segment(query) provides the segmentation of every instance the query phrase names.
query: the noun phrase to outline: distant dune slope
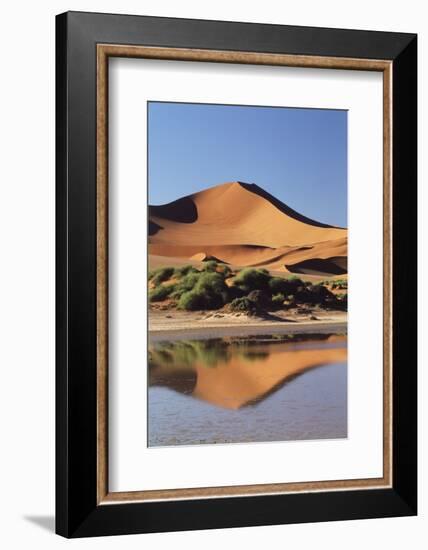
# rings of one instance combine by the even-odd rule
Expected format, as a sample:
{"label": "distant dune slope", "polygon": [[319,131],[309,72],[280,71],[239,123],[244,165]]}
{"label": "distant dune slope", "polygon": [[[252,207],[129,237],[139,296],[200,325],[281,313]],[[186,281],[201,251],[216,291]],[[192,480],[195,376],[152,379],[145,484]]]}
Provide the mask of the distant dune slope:
{"label": "distant dune slope", "polygon": [[180,199],[166,205],[149,207],[149,254],[200,261],[213,257],[220,261],[237,266],[256,266],[279,271],[300,273],[339,274],[347,272],[347,230],[320,223],[302,216],[256,185],[236,182],[219,185]]}

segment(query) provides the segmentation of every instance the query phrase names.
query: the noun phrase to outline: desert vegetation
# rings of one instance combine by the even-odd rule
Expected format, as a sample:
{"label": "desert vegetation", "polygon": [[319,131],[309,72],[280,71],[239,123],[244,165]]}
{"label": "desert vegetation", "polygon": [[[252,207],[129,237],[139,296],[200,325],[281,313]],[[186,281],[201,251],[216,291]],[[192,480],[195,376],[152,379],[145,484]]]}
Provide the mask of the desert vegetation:
{"label": "desert vegetation", "polygon": [[239,270],[233,270],[225,264],[211,260],[198,269],[191,265],[174,268],[165,266],[149,272],[149,303],[163,302],[167,308],[192,311],[215,310],[221,309],[232,312],[239,312],[253,315],[283,309],[295,309],[302,312],[314,307],[326,309],[347,310],[347,279],[329,280],[314,284],[295,276],[281,277],[274,276],[266,269],[246,268]]}

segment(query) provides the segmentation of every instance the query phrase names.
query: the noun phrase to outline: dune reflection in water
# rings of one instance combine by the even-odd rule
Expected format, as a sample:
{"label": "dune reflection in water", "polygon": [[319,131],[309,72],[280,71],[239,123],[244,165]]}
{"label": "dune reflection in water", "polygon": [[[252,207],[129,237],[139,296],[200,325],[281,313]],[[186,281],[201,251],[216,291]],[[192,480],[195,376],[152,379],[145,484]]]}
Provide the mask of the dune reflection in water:
{"label": "dune reflection in water", "polygon": [[343,438],[347,436],[347,358],[346,337],[335,335],[313,335],[303,338],[257,336],[252,338],[183,341],[153,343],[149,346],[148,401],[148,446],[161,446],[215,443],[283,441],[291,440]]}

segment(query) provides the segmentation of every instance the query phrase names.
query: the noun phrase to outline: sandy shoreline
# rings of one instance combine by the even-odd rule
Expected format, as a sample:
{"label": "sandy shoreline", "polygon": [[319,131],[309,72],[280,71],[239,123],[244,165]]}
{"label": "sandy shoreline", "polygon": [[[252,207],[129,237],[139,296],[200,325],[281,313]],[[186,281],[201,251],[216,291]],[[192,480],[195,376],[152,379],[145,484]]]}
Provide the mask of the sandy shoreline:
{"label": "sandy shoreline", "polygon": [[167,315],[163,312],[150,312],[149,320],[149,340],[154,341],[188,339],[202,339],[273,334],[320,333],[347,333],[347,318],[345,313],[335,312],[313,320],[301,318],[284,318],[264,319],[256,317],[224,315],[220,317],[215,315],[208,316],[204,315],[197,316],[184,313]]}

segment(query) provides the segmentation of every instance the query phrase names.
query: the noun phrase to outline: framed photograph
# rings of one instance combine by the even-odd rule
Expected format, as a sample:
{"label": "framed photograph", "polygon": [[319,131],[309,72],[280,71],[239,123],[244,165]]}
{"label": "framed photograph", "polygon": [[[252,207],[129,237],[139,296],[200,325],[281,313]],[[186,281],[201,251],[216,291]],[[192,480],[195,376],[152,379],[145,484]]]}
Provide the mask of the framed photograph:
{"label": "framed photograph", "polygon": [[57,231],[57,429],[57,534],[73,537],[414,515],[417,509],[416,386],[416,35],[410,34],[70,12],[57,16]]}

